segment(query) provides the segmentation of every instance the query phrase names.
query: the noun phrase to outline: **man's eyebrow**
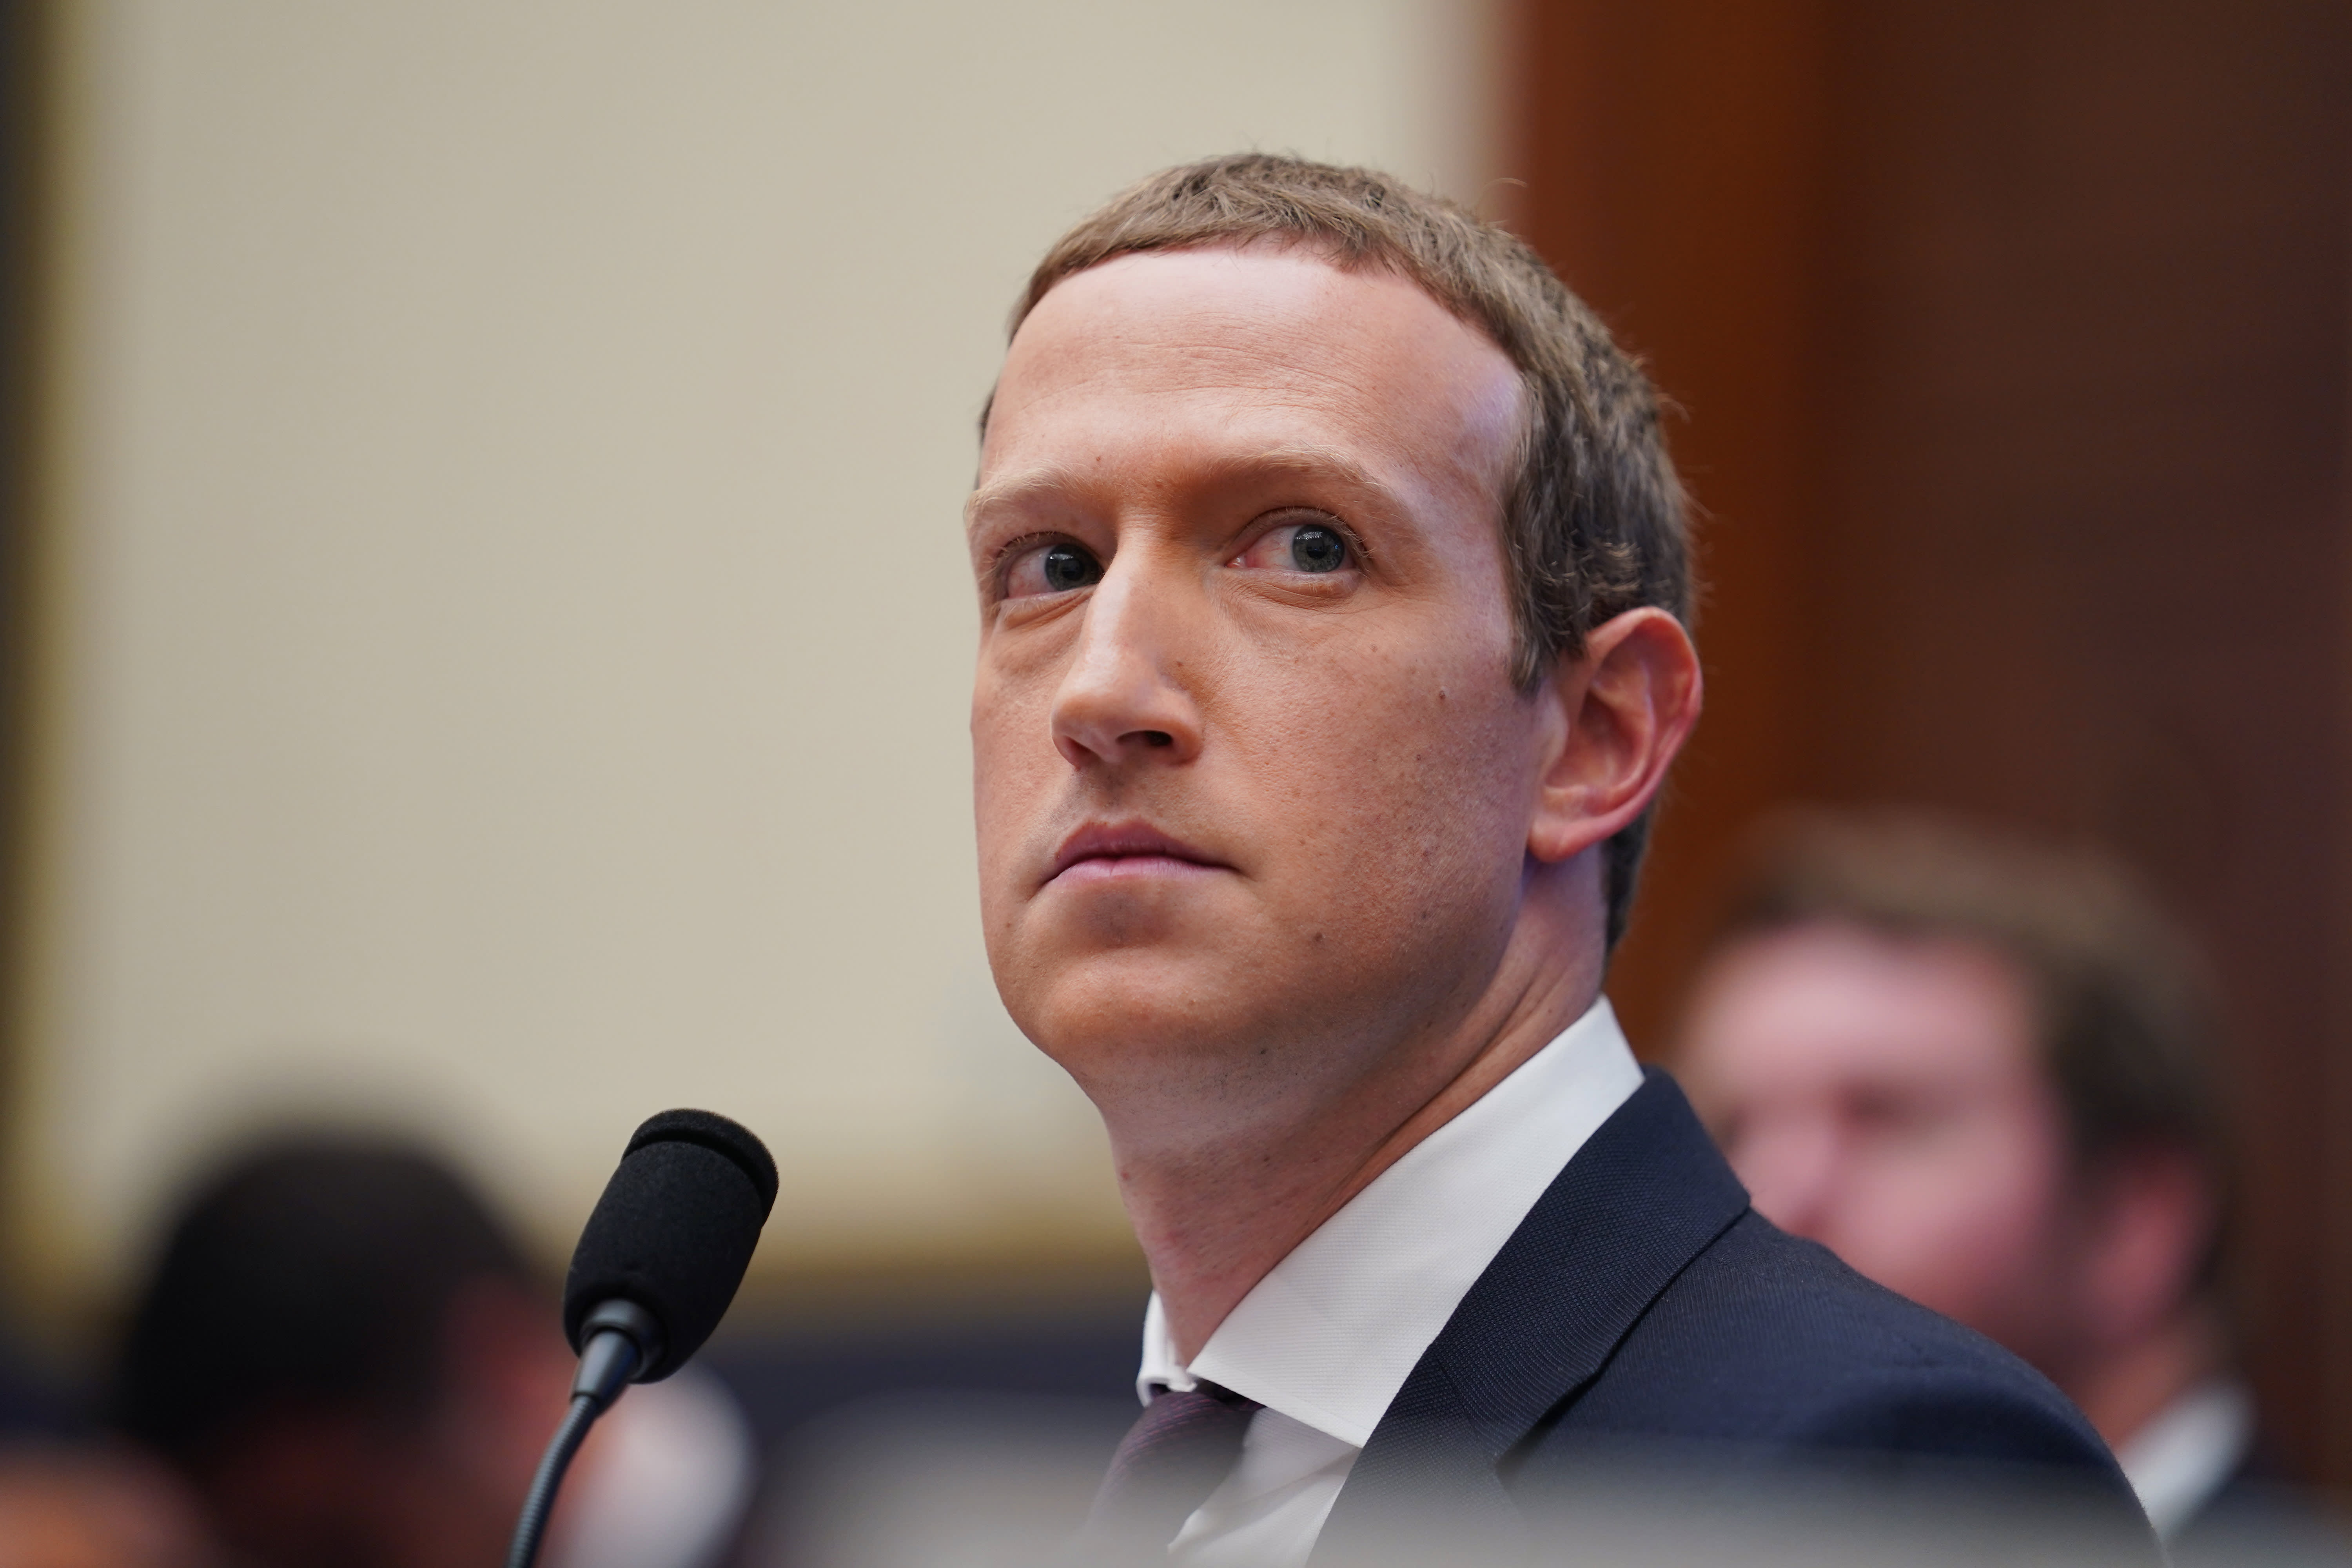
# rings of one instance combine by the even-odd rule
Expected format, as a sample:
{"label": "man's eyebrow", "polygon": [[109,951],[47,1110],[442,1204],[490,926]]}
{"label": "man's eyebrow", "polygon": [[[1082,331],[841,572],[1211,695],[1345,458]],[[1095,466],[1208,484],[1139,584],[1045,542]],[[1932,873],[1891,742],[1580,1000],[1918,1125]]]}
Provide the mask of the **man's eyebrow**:
{"label": "man's eyebrow", "polygon": [[1007,510],[1017,510],[1036,500],[1067,496],[1083,487],[1077,474],[1064,467],[1055,465],[1013,474],[974,488],[965,502],[964,514],[968,528],[978,524],[987,513]]}
{"label": "man's eyebrow", "polygon": [[1356,458],[1333,447],[1300,444],[1221,459],[1207,466],[1202,479],[1209,485],[1255,482],[1269,478],[1292,477],[1337,483],[1389,502],[1397,499],[1393,489]]}
{"label": "man's eyebrow", "polygon": [[[1203,462],[1184,483],[1185,489],[1214,490],[1290,478],[1339,485],[1383,506],[1401,503],[1395,490],[1354,457],[1326,446],[1301,445],[1226,455]],[[1040,500],[1063,499],[1093,488],[1095,483],[1059,464],[1007,476],[974,489],[964,507],[968,527],[999,510],[1017,510]]]}

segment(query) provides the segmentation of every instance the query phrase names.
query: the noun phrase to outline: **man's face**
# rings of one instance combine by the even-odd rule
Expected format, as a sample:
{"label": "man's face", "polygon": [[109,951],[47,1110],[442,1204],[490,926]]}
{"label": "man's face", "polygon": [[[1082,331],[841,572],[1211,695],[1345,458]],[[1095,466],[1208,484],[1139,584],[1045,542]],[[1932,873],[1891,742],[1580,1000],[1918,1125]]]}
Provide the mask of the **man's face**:
{"label": "man's face", "polygon": [[1242,1109],[1303,1078],[1370,1070],[1381,1052],[1435,1034],[1463,1013],[1496,968],[1512,924],[1540,768],[1541,707],[1516,689],[1498,508],[1522,414],[1518,377],[1505,354],[1412,284],[1383,273],[1346,273],[1302,251],[1257,247],[1126,256],[1072,277],[1048,293],[1016,334],[993,403],[968,528],[982,615],[972,721],[983,914],[992,963],[1008,1007],[1027,1034],[1088,1088],[1182,1085],[1192,1104],[1206,1085]]}
{"label": "man's face", "polygon": [[1762,1214],[1784,1228],[1823,1243],[1860,1272],[2049,1366],[2067,1349],[2065,1242],[2070,1174],[2063,1108],[2040,1063],[2031,999],[2010,963],[1980,946],[1955,940],[1902,940],[1827,921],[1740,941],[1712,962],[1696,992],[1678,1064],[1695,1100]]}

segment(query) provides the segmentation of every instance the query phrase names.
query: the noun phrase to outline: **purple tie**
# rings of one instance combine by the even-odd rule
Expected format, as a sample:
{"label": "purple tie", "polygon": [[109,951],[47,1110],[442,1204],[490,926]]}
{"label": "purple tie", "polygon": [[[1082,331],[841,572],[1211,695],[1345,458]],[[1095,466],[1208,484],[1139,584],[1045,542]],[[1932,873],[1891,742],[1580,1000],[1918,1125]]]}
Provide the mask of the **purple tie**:
{"label": "purple tie", "polygon": [[1166,1545],[1234,1468],[1249,1422],[1261,1405],[1206,1382],[1192,1391],[1160,1389],[1124,1437],[1099,1489],[1081,1540]]}

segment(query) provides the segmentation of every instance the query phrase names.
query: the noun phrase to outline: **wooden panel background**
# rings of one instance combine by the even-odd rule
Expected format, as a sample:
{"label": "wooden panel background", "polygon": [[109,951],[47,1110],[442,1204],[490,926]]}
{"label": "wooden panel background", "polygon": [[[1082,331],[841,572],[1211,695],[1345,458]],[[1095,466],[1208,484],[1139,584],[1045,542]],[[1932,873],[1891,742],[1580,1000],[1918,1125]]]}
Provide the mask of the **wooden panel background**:
{"label": "wooden panel background", "polygon": [[1669,805],[1645,900],[1612,985],[1639,1040],[1662,1041],[1731,841],[1763,810],[1784,800],[1927,802],[2108,843],[2141,865],[2211,949],[2231,1008],[2246,1150],[2242,1325],[2273,1437],[2291,1468],[2342,1489],[2352,1481],[2352,995],[2337,977],[2352,956],[2347,468],[2352,276],[2352,9],[2305,1],[1762,0],[1527,0],[1519,15],[1517,163],[1525,230],[1637,350],[1684,409],[1676,452],[1705,509],[1709,710]]}

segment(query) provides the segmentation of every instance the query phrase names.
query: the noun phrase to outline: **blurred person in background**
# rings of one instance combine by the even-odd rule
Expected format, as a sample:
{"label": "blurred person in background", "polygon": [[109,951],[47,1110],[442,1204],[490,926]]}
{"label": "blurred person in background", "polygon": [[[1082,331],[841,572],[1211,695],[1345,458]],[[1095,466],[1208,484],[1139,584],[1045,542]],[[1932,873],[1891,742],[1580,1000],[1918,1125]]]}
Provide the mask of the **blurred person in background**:
{"label": "blurred person in background", "polygon": [[64,1381],[51,1377],[13,1336],[0,1336],[0,1568],[208,1568],[215,1562],[187,1492],[165,1468],[135,1449],[105,1437]]}
{"label": "blurred person in background", "polygon": [[[501,1563],[530,1476],[566,1405],[574,1366],[552,1302],[506,1229],[468,1185],[431,1156],[396,1142],[327,1135],[282,1138],[234,1160],[193,1193],[172,1224],[131,1320],[119,1365],[118,1418],[186,1479],[212,1527],[238,1561],[282,1568],[460,1568]],[[631,1391],[589,1441],[557,1516],[544,1560],[552,1568],[703,1568],[727,1552],[750,1500],[755,1468],[747,1426],[723,1389],[704,1376],[687,1374]]]}
{"label": "blurred person in background", "polygon": [[108,1445],[46,1443],[13,1447],[0,1456],[0,1568],[213,1568],[217,1560],[180,1488],[155,1465]]}
{"label": "blurred person in background", "polygon": [[1792,819],[1769,833],[1695,985],[1675,1065],[1760,1213],[1789,1231],[1822,1242],[1864,1274],[2007,1345],[2071,1394],[2110,1444],[2177,1561],[2231,1558],[2257,1546],[2337,1556],[2338,1538],[2263,1476],[2250,1394],[2234,1372],[2219,1281],[2230,1171],[2213,1005],[2195,953],[2119,869],[2087,853],[2053,851],[1925,816]]}

